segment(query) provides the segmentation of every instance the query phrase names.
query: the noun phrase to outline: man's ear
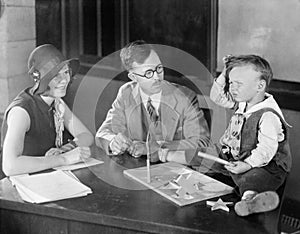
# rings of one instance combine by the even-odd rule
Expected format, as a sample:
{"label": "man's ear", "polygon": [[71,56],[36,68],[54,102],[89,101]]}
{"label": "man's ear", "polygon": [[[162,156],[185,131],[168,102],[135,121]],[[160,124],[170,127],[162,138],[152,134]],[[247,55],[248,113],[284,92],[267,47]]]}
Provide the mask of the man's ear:
{"label": "man's ear", "polygon": [[128,78],[132,80],[132,81],[136,81],[134,74],[132,72],[128,72]]}

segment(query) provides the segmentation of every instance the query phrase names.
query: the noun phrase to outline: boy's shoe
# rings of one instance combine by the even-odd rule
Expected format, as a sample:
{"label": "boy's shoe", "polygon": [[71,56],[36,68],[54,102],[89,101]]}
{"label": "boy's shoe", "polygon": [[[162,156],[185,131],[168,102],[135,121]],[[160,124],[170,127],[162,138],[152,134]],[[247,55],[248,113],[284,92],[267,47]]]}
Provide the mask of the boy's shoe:
{"label": "boy's shoe", "polygon": [[279,204],[279,198],[276,192],[270,191],[265,192],[259,193],[249,200],[243,200],[239,202],[236,203],[234,208],[237,215],[242,216],[246,216],[253,213],[257,213],[270,211],[276,209]]}

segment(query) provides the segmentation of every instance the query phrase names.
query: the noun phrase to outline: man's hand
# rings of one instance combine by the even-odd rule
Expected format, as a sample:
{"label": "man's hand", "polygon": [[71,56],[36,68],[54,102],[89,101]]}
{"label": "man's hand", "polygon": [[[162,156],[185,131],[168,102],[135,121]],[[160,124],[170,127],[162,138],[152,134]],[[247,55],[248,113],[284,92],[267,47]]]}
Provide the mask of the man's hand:
{"label": "man's hand", "polygon": [[251,169],[253,167],[247,163],[240,161],[233,161],[235,162],[230,162],[230,164],[228,165],[223,166],[229,171],[232,173],[236,174],[240,174],[245,172]]}
{"label": "man's hand", "polygon": [[118,133],[113,139],[110,143],[110,148],[113,154],[115,154],[115,155],[124,153],[125,151],[129,149],[132,144],[132,141],[127,137],[121,133]]}
{"label": "man's hand", "polygon": [[65,161],[65,165],[68,165],[77,163],[83,161],[91,156],[90,148],[88,147],[78,147],[74,149],[65,153],[61,154]]}
{"label": "man's hand", "polygon": [[147,150],[145,142],[139,141],[133,141],[133,143],[132,144],[128,150],[129,154],[130,154],[134,157],[136,157],[136,158],[147,154]]}
{"label": "man's hand", "polygon": [[[133,141],[132,145],[131,146],[128,150],[129,153],[134,157],[139,157],[143,155],[147,155],[147,147],[145,142],[139,141]],[[149,149],[150,153],[151,161],[155,162],[158,161],[158,151],[160,147],[158,143],[155,141],[150,141],[149,144]]]}

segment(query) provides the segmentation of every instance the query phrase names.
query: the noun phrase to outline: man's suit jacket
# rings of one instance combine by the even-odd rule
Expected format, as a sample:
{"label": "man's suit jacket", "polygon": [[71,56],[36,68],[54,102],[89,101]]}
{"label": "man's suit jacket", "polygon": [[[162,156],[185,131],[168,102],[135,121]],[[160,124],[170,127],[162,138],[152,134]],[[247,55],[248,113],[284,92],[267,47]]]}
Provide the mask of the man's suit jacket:
{"label": "man's suit jacket", "polygon": [[[207,124],[203,112],[200,108],[196,94],[187,88],[162,80],[162,92],[160,106],[160,118],[162,125],[162,133],[164,141],[162,147],[172,150],[178,150],[195,149],[198,147],[206,147],[209,143],[209,133]],[[109,143],[117,133],[123,133],[132,140],[142,141],[144,137],[142,122],[142,113],[141,108],[142,102],[139,91],[139,87],[137,83],[132,81],[127,83],[120,87],[118,94],[109,111],[105,120],[99,129],[96,134],[96,144],[103,149],[109,154]]]}

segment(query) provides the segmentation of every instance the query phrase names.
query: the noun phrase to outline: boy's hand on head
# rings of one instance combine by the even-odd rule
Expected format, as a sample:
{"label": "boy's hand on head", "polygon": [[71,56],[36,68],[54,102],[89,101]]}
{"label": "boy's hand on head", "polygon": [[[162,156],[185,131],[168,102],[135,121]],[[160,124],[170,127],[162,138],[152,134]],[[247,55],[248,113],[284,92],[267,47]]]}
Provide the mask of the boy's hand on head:
{"label": "boy's hand on head", "polygon": [[225,67],[227,67],[227,66],[230,61],[234,56],[230,54],[225,56],[222,58],[223,64],[224,62]]}
{"label": "boy's hand on head", "polygon": [[234,174],[240,174],[245,172],[251,169],[252,168],[249,164],[242,161],[233,161],[235,162],[230,162],[230,164],[228,165],[223,166],[229,171]]}
{"label": "boy's hand on head", "polygon": [[221,75],[219,76],[223,75],[222,76],[224,80],[222,81],[225,86],[224,87],[224,92],[227,93],[229,92],[229,85],[230,87],[229,80],[229,74],[225,74],[227,73],[227,70],[231,61],[234,57],[235,56],[233,56],[229,54],[230,55],[228,55],[224,57],[223,58],[224,68]]}

